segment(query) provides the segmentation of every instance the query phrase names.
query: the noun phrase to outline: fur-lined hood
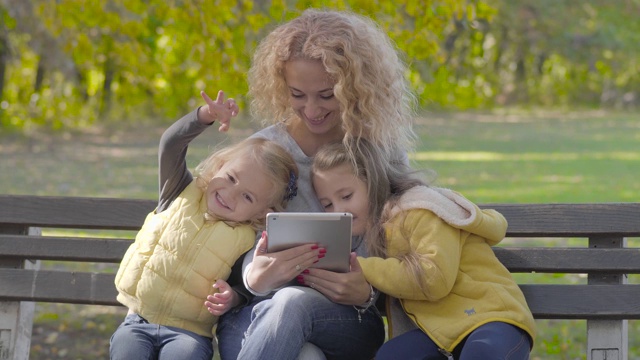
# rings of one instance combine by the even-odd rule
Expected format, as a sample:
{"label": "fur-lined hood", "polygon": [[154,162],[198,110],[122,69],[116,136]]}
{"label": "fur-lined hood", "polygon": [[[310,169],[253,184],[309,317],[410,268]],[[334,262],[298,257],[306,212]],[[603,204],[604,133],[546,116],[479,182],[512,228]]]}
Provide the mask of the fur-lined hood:
{"label": "fur-lined hood", "polygon": [[[406,191],[392,208],[385,208],[384,212],[389,214],[389,218],[392,218],[399,213],[413,209],[423,209],[430,210],[450,225],[456,228],[471,232],[486,238],[488,243],[493,246],[498,243],[505,237],[507,226],[506,219],[501,216],[495,217],[495,210],[487,209],[483,210],[460,194],[450,189],[426,186],[417,186]],[[504,222],[503,226],[496,226],[496,220]],[[493,216],[486,216],[487,212],[491,212]]]}

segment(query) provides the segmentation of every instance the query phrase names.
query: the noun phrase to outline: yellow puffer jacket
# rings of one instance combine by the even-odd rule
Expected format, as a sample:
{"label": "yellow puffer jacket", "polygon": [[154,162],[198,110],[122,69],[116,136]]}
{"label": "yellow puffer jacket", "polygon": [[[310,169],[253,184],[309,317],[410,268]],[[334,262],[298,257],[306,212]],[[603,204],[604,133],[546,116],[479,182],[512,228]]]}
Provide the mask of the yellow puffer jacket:
{"label": "yellow puffer jacket", "polygon": [[[472,331],[485,323],[497,321],[512,324],[523,329],[535,340],[535,323],[523,294],[509,272],[494,255],[491,246],[500,242],[505,236],[507,223],[503,216],[494,210],[482,210],[461,195],[450,190],[422,186],[411,189],[402,196],[396,207],[390,210],[392,217],[385,225],[389,258],[358,258],[368,282],[383,293],[399,299],[406,314],[441,348],[450,352]],[[422,256],[423,286],[427,293],[422,292],[417,282],[407,271],[403,263],[392,256],[414,251]],[[389,318],[390,336],[394,336],[392,330],[393,319]]]}
{"label": "yellow puffer jacket", "polygon": [[232,228],[221,221],[213,222],[205,222],[206,198],[193,181],[173,202],[166,210],[158,214],[153,212],[148,215],[134,242],[129,248],[123,258],[115,280],[115,285],[119,292],[118,301],[151,323],[182,328],[207,337],[213,337],[213,327],[217,322],[217,318],[210,314],[203,305],[207,295],[215,293],[212,284],[218,279],[227,279],[236,260],[253,246],[255,239],[255,231],[248,226],[239,226]]}

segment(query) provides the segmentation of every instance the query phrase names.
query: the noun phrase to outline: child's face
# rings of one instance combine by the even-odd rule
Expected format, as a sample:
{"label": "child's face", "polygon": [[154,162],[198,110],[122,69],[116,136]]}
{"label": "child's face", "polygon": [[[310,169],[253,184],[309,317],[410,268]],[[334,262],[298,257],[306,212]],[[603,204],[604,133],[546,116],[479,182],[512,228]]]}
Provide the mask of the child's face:
{"label": "child's face", "polygon": [[336,132],[342,134],[340,106],[334,95],[334,84],[330,79],[321,62],[309,60],[293,60],[286,63],[284,73],[286,82],[290,92],[290,104],[295,113],[306,126],[309,132],[318,135],[324,135]]}
{"label": "child's face", "polygon": [[262,165],[254,160],[244,156],[240,156],[225,163],[214,176],[207,187],[207,205],[209,213],[223,219],[239,222],[260,218],[265,216],[269,208],[269,201],[273,186],[267,177],[263,176]]}
{"label": "child's face", "polygon": [[315,172],[313,178],[313,184],[317,197],[327,212],[350,212],[353,216],[353,220],[352,231],[353,235],[363,235],[366,230],[369,217],[369,203],[366,183],[354,175],[351,168],[347,163],[326,171]]}

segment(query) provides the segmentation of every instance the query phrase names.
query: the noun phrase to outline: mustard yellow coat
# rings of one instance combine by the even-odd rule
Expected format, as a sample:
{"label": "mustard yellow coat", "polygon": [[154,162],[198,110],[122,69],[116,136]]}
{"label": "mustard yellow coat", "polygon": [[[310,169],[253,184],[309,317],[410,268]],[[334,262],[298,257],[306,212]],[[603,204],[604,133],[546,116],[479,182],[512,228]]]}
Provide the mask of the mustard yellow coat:
{"label": "mustard yellow coat", "polygon": [[[389,258],[385,259],[372,257],[358,259],[368,281],[381,292],[398,299],[409,318],[441,348],[450,352],[472,331],[485,323],[497,321],[512,324],[523,329],[535,340],[535,322],[523,294],[509,272],[497,259],[490,247],[504,239],[507,227],[506,219],[499,213],[493,210],[482,210],[461,195],[450,190],[422,186],[414,188],[403,194],[397,206],[390,210],[392,217],[385,225]],[[422,255],[422,268],[426,293],[422,293],[418,284],[407,271],[403,263],[392,256],[410,251]],[[389,318],[389,333],[393,337],[393,319]]]}
{"label": "mustard yellow coat", "polygon": [[128,249],[121,263],[114,282],[119,293],[117,297],[118,301],[151,323],[182,328],[207,337],[213,337],[213,327],[217,322],[217,318],[209,313],[204,305],[207,295],[215,293],[212,284],[218,279],[227,279],[236,260],[253,246],[255,239],[255,231],[248,226],[231,227],[221,221],[205,222],[206,198],[193,180],[165,211],[158,214],[153,212],[148,215],[134,242]]}

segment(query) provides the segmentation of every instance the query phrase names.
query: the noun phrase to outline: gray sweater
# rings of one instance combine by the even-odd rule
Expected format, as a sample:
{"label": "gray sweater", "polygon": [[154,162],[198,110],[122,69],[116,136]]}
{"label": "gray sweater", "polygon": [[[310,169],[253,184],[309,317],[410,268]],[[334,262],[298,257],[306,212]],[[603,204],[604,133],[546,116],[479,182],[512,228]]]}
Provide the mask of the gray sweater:
{"label": "gray sweater", "polygon": [[159,143],[158,155],[159,171],[159,197],[156,212],[159,213],[165,210],[177,197],[193,180],[193,176],[188,169],[186,161],[186,156],[189,143],[209,127],[210,125],[201,124],[197,119],[197,110],[194,110],[177,121],[164,131]]}

